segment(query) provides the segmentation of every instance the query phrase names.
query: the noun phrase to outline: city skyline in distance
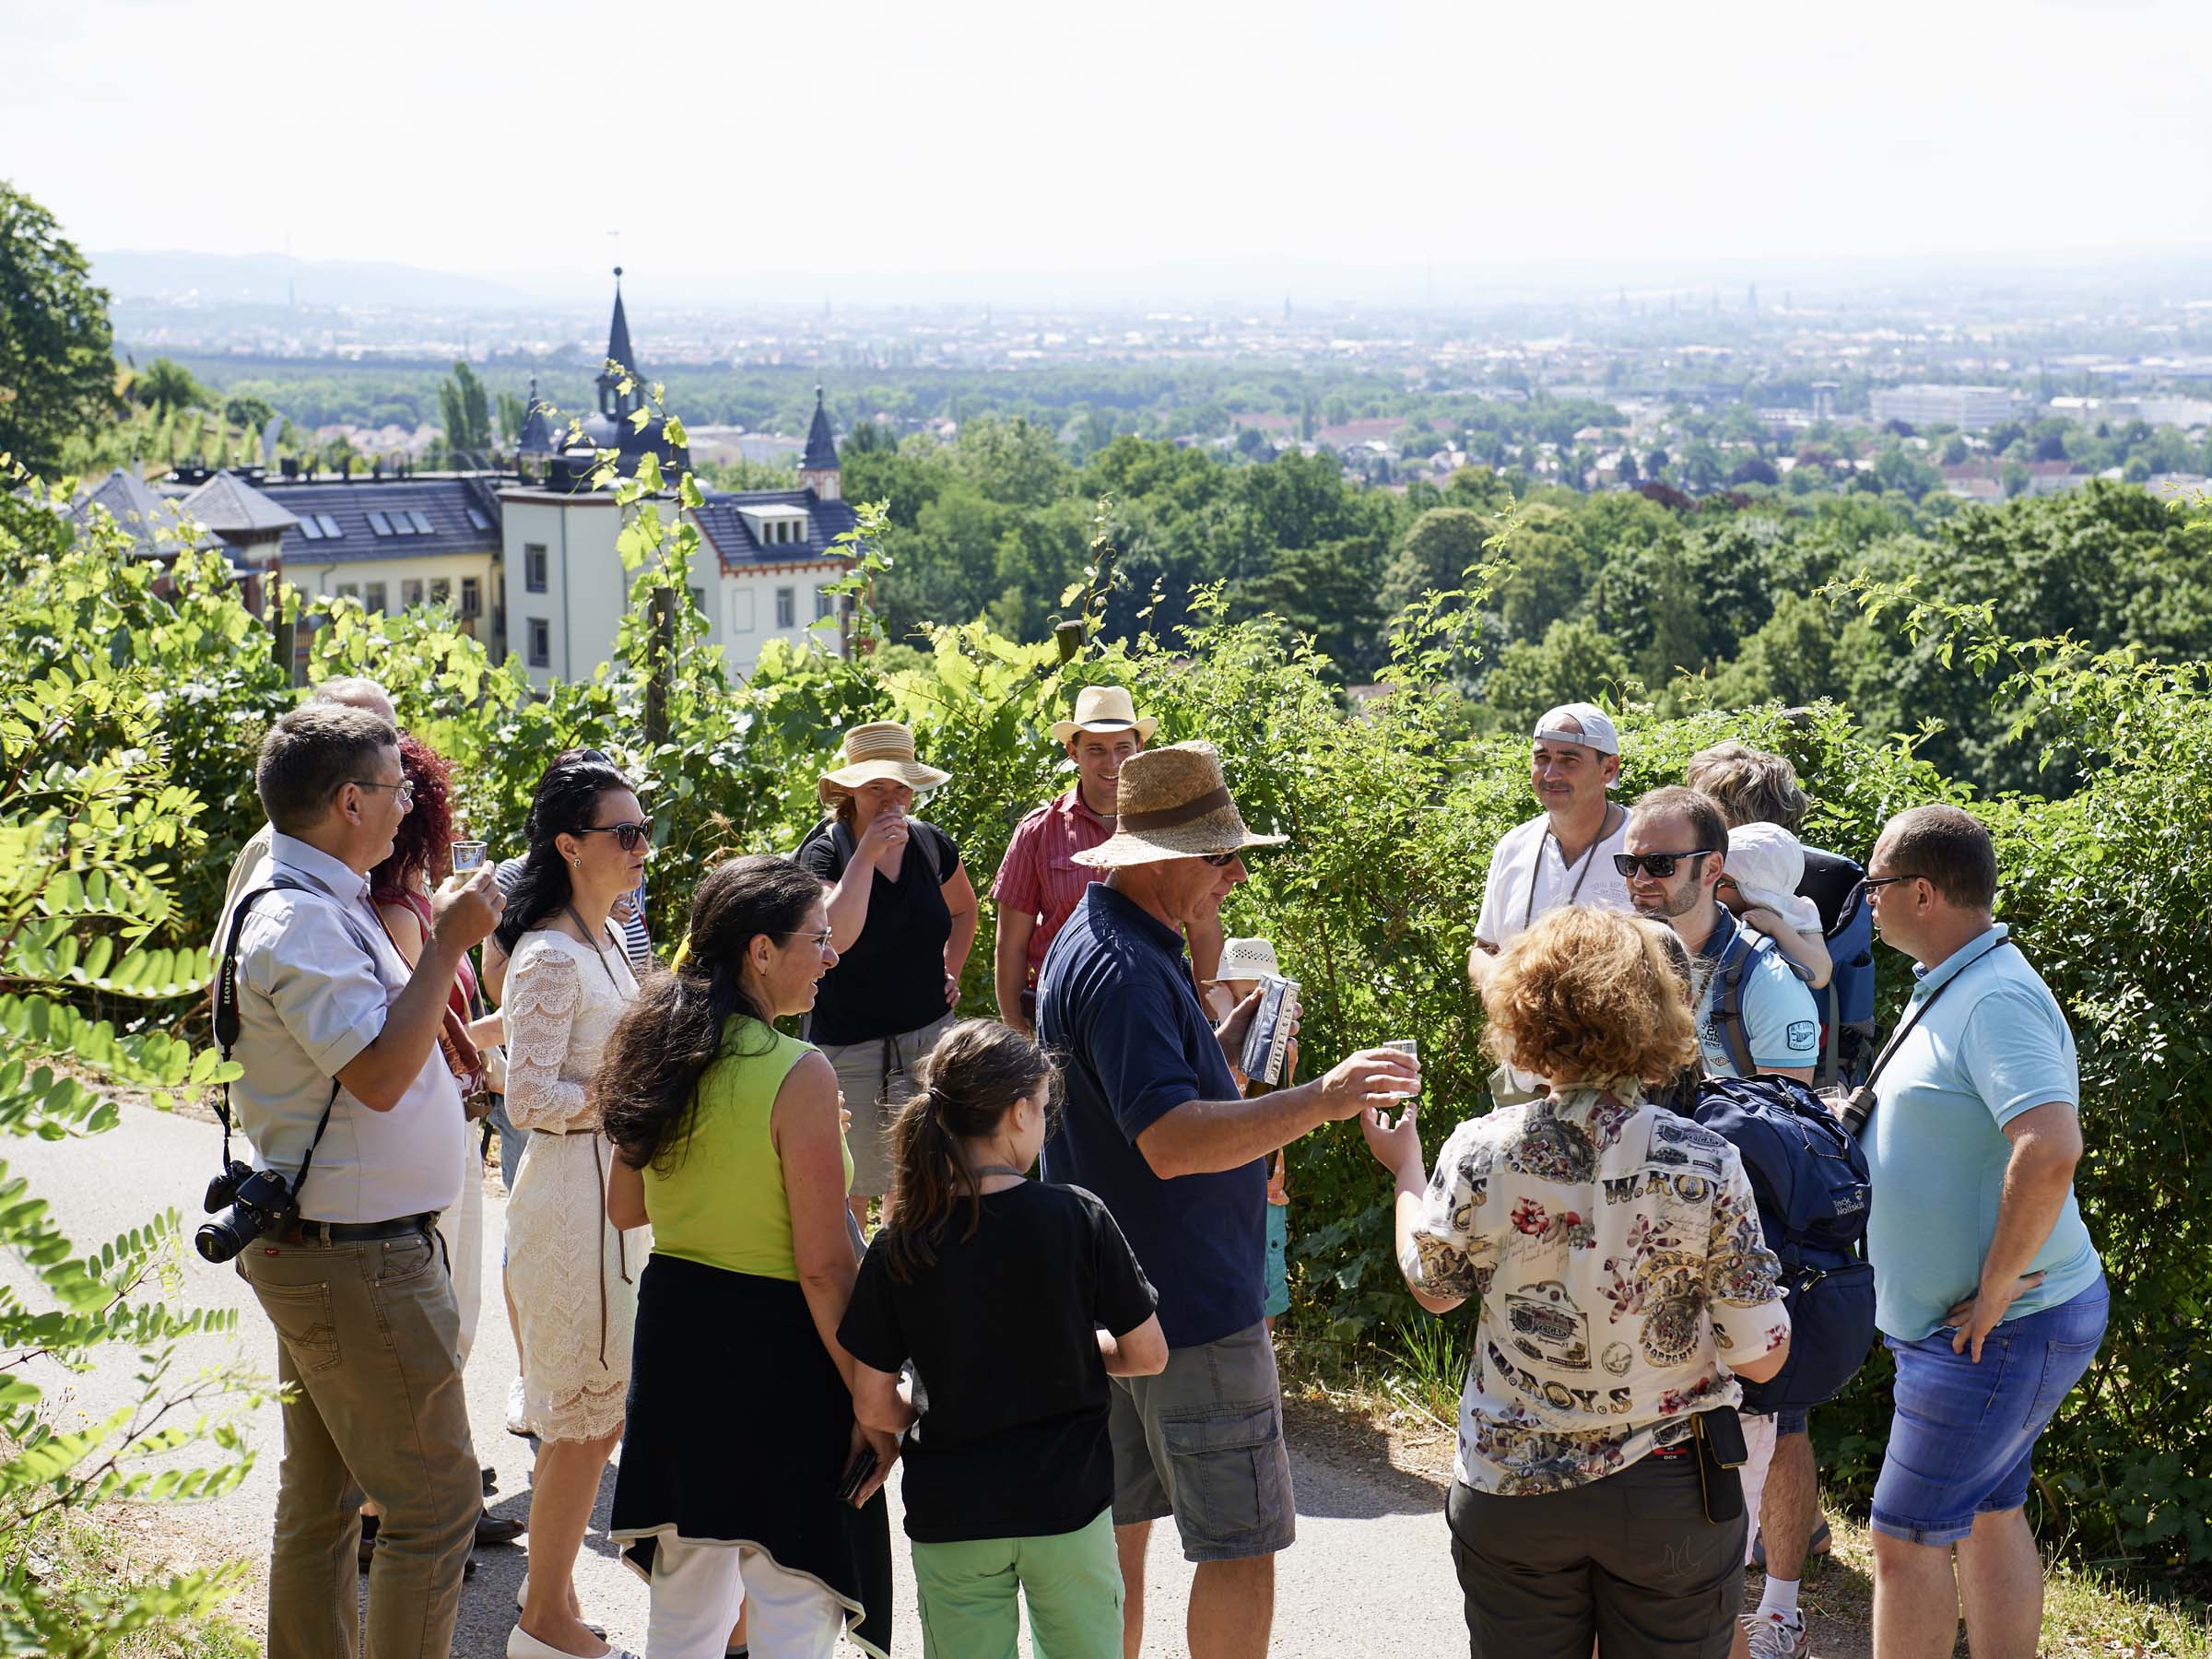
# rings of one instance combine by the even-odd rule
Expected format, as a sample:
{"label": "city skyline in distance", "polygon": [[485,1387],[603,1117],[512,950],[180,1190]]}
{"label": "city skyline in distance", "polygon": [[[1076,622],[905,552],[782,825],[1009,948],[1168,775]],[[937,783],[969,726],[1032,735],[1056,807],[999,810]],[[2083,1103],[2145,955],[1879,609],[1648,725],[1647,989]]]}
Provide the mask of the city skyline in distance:
{"label": "city skyline in distance", "polygon": [[[1818,284],[1817,273],[2080,271],[2212,268],[2212,112],[2183,67],[2212,36],[2202,8],[2163,0],[1916,7],[1873,0],[1839,28],[1714,6],[1677,8],[1661,30],[1637,7],[1588,5],[1575,22],[1435,6],[1124,6],[1105,28],[988,0],[947,21],[870,1],[789,15],[655,14],[647,28],[566,1],[477,16],[398,0],[366,26],[251,0],[229,0],[218,26],[179,6],[104,0],[43,12],[6,0],[22,61],[0,128],[14,182],[51,206],[83,248],[257,254],[444,272],[537,301],[584,301],[618,259],[670,303],[1054,303],[1470,302],[1536,285]],[[103,41],[124,28],[178,99],[112,72]],[[219,89],[222,120],[199,115],[192,88]]]}

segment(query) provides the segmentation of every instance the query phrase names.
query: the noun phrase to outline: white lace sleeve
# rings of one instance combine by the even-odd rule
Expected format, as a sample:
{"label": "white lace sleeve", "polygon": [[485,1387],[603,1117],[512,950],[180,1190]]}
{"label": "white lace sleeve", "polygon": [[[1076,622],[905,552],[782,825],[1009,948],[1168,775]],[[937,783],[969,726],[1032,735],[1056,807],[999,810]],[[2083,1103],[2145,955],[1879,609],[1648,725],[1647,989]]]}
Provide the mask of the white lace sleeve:
{"label": "white lace sleeve", "polygon": [[563,1129],[587,1111],[583,1084],[560,1077],[582,994],[577,963],[564,952],[542,949],[532,952],[510,972],[504,1013],[509,1052],[507,1112],[517,1128]]}

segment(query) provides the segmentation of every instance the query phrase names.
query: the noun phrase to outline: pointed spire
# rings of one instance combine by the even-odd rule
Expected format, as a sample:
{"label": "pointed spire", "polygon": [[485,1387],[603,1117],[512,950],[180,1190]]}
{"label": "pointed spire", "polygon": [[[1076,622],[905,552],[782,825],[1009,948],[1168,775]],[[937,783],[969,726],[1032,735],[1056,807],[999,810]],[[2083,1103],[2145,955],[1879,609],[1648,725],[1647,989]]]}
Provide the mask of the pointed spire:
{"label": "pointed spire", "polygon": [[618,265],[612,270],[616,280],[616,289],[606,357],[621,364],[635,374],[637,368],[620,289],[621,267]]}
{"label": "pointed spire", "polygon": [[597,379],[600,412],[610,418],[620,419],[642,406],[644,376],[633,349],[620,288],[622,266],[615,266],[616,289],[606,358],[620,365],[633,382],[639,382],[627,396],[619,389],[623,374],[604,367]]}
{"label": "pointed spire", "polygon": [[840,471],[841,465],[831,428],[823,401],[823,387],[817,385],[817,403],[801,465],[803,471]]}

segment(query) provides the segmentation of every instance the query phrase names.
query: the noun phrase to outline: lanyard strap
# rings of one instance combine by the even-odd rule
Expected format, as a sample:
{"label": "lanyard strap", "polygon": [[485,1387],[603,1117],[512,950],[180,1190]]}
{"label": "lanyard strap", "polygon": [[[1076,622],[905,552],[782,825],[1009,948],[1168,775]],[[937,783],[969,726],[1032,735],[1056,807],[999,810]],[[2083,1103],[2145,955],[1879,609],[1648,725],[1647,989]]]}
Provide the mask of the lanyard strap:
{"label": "lanyard strap", "polygon": [[1870,1090],[1881,1072],[1903,1041],[1917,1025],[1929,1008],[1977,962],[2013,943],[2008,935],[1983,949],[1947,978],[1909,1013],[1876,1060],[1863,1087]]}
{"label": "lanyard strap", "polygon": [[[1608,802],[1598,834],[1579,862],[1580,871],[1566,900],[1568,905],[1574,904],[1592,867],[1598,849],[1613,831],[1613,815],[1617,804]],[[1546,828],[1540,837],[1532,864],[1523,925],[1524,931],[1532,922],[1535,886],[1540,876],[1542,855],[1547,842],[1558,839],[1551,830],[1547,817]],[[1561,842],[1562,859],[1565,851]]]}

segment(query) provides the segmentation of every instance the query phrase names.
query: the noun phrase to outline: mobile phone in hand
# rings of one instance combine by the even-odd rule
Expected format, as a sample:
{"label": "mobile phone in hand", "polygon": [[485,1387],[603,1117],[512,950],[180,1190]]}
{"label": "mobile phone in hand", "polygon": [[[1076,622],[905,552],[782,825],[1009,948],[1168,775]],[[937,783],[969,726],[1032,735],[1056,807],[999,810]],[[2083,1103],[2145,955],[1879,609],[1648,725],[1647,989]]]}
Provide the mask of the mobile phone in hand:
{"label": "mobile phone in hand", "polygon": [[853,1501],[861,1488],[876,1471],[877,1460],[873,1448],[865,1446],[855,1455],[844,1473],[837,1492],[838,1502],[849,1504]]}

